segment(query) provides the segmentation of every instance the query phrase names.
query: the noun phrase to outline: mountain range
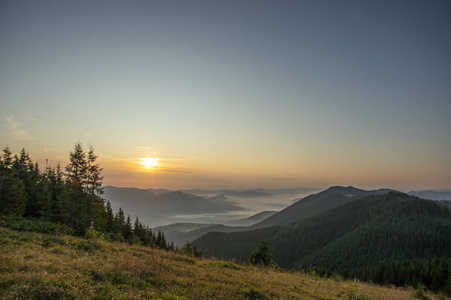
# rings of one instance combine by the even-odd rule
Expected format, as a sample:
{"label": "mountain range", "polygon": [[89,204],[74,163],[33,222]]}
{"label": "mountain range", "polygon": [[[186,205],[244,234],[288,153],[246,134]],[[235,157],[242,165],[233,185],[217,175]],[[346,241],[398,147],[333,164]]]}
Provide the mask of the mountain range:
{"label": "mountain range", "polygon": [[[192,241],[210,232],[230,232],[245,231],[274,226],[282,226],[297,222],[318,214],[324,211],[349,202],[363,196],[374,195],[386,193],[392,190],[386,189],[374,190],[368,191],[351,187],[343,187],[335,186],[316,194],[310,195],[298,201],[281,211],[269,214],[260,215],[260,221],[247,225],[242,223],[242,226],[236,227],[237,224],[204,224],[191,230],[189,225],[184,226],[181,224],[178,225],[179,231],[174,233],[173,227],[169,229],[166,225],[157,229],[162,231],[167,235],[168,239],[172,239],[177,244],[180,242]],[[257,220],[255,215],[252,220]]]}
{"label": "mountain range", "polygon": [[177,215],[192,215],[225,213],[243,211],[244,209],[235,202],[231,201],[224,197],[210,197],[206,198],[191,194],[187,194],[180,191],[157,190],[157,191],[132,188],[121,188],[110,186],[104,186],[105,198],[109,200],[114,211],[118,211],[120,207],[133,218],[138,217],[145,224],[157,224],[171,220],[177,220]]}
{"label": "mountain range", "polygon": [[[372,281],[376,283],[389,283],[399,285],[423,283],[432,289],[439,286],[444,287],[451,273],[451,257],[448,252],[451,247],[451,206],[440,202],[422,199],[403,193],[383,190],[363,192],[359,189],[334,187],[323,193],[323,200],[318,200],[318,205],[323,201],[329,203],[332,192],[341,191],[340,195],[355,195],[351,201],[345,201],[339,196],[332,197],[343,203],[320,212],[314,209],[307,218],[306,213],[298,210],[301,220],[290,224],[283,224],[277,216],[281,216],[283,211],[263,221],[273,225],[263,228],[251,229],[262,225],[252,226],[245,231],[227,233],[223,232],[209,232],[191,243],[203,252],[204,256],[246,262],[250,254],[261,240],[267,240],[270,244],[275,262],[284,268],[299,270],[307,270],[312,265],[316,268],[338,273],[346,277]],[[285,210],[293,212],[293,217],[295,204]]]}
{"label": "mountain range", "polygon": [[184,245],[187,241],[190,242],[210,232],[232,232],[248,230],[250,226],[271,216],[277,213],[277,211],[266,211],[254,215],[250,217],[230,221],[225,224],[197,223],[177,223],[153,228],[154,231],[159,231],[163,232],[168,240],[173,242],[177,245],[180,246]]}
{"label": "mountain range", "polygon": [[[105,190],[105,195],[116,212],[120,206],[133,217],[137,216],[144,224],[173,224],[154,228],[165,233],[168,239],[181,246],[187,241],[192,241],[209,232],[215,231],[220,232],[233,232],[251,230],[268,227],[288,225],[316,215],[364,196],[388,193],[392,189],[364,190],[349,186],[347,187],[334,186],[315,194],[292,200],[293,204],[280,211],[263,212],[249,217],[235,220],[231,215],[218,223],[217,217],[221,214],[226,215],[232,212],[245,212],[246,209],[227,198],[239,195],[245,195],[251,199],[250,194],[256,199],[265,199],[271,195],[290,194],[316,190],[303,188],[295,189],[261,189],[240,191],[223,189],[219,190],[204,190],[198,189],[190,190],[174,191],[163,189],[150,189],[122,188],[107,186]],[[422,191],[409,193],[423,195],[433,199],[440,199],[447,194],[443,191]],[[212,214],[211,219],[200,218],[205,214]],[[180,222],[181,216],[185,216],[184,222]]]}
{"label": "mountain range", "polygon": [[451,190],[445,190],[437,191],[427,190],[425,191],[412,191],[408,192],[408,194],[417,196],[421,198],[441,201],[442,200],[446,200],[451,201]]}
{"label": "mountain range", "polygon": [[244,198],[261,197],[273,195],[290,194],[290,195],[297,194],[309,194],[320,190],[317,188],[302,188],[280,189],[267,189],[257,188],[259,189],[245,190],[218,189],[216,190],[196,189],[180,190],[185,193],[199,195],[219,195],[240,197]]}
{"label": "mountain range", "polygon": [[220,224],[232,226],[249,226],[262,220],[265,213],[250,220],[249,217],[264,211],[272,211],[285,208],[291,200],[318,190],[310,188],[277,189],[233,190],[228,189],[214,190],[205,190],[199,189],[172,191],[165,189],[145,189],[104,186],[105,199],[109,200],[115,213],[121,208],[133,219],[138,216],[142,223],[152,227],[180,223],[207,223],[211,225]]}

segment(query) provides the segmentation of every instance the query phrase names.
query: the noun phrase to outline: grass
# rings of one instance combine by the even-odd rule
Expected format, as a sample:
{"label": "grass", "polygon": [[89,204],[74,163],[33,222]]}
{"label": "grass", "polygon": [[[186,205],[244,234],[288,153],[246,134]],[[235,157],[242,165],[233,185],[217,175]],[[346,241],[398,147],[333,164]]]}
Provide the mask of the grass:
{"label": "grass", "polygon": [[[26,232],[0,227],[0,299],[190,299],[412,299],[414,289],[398,289],[336,279],[326,279],[256,267],[239,265],[228,262],[195,258],[149,248],[94,239],[89,240],[66,235]],[[432,299],[436,299],[433,294],[425,293]]]}

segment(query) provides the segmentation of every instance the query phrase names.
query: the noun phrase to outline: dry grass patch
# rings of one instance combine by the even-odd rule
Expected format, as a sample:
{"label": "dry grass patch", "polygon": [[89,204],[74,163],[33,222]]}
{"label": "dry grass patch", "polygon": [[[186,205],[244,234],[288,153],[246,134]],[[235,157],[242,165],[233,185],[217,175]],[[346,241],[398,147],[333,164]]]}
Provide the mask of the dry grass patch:
{"label": "dry grass patch", "polygon": [[[89,240],[62,235],[54,236],[43,234],[19,232],[0,227],[0,298],[5,299],[140,299],[410,299],[413,293],[413,289],[397,289],[356,282],[316,278],[303,274],[296,274],[220,261],[199,259],[139,246],[131,246],[127,244],[111,243],[101,240]],[[434,295],[427,295],[434,300]]]}

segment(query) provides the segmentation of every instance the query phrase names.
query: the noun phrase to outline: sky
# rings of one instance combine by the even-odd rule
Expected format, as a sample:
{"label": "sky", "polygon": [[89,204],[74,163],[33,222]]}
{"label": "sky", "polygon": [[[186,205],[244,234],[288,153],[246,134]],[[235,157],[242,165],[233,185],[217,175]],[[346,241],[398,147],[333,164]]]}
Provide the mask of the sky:
{"label": "sky", "polygon": [[[184,189],[189,188],[251,188],[326,187],[333,185],[351,185],[363,188],[389,187],[401,190],[451,189],[451,1],[105,1],[8,1],[0,0],[0,147],[8,147],[16,154],[24,147],[34,161],[54,167],[59,163],[66,165],[75,143],[79,141],[87,148],[91,143],[99,155],[98,161],[103,168],[104,184],[127,187]],[[142,158],[157,159],[157,165],[149,167],[141,165]]]}

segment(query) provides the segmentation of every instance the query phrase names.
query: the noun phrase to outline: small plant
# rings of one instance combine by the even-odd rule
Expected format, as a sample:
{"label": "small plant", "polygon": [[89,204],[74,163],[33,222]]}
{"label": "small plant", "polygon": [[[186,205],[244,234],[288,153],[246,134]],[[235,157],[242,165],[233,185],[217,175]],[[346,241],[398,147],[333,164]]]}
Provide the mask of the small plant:
{"label": "small plant", "polygon": [[310,264],[309,271],[309,275],[313,277],[318,277],[318,274],[315,268]]}
{"label": "small plant", "polygon": [[246,300],[261,300],[268,299],[268,297],[257,290],[253,289],[247,289],[242,291],[244,295]]}
{"label": "small plant", "polygon": [[185,245],[184,245],[180,251],[181,254],[189,256],[197,257],[201,257],[201,252],[194,246],[195,247],[191,247],[191,245],[188,240]]}
{"label": "small plant", "polygon": [[91,225],[87,231],[86,230],[85,238],[89,240],[96,240],[102,238],[102,234],[94,229],[94,223],[95,222],[91,221]]}
{"label": "small plant", "polygon": [[424,289],[425,291],[425,286],[423,284],[419,283],[417,287],[417,288],[413,294],[413,297],[420,299],[428,300],[432,299],[426,295]]}

